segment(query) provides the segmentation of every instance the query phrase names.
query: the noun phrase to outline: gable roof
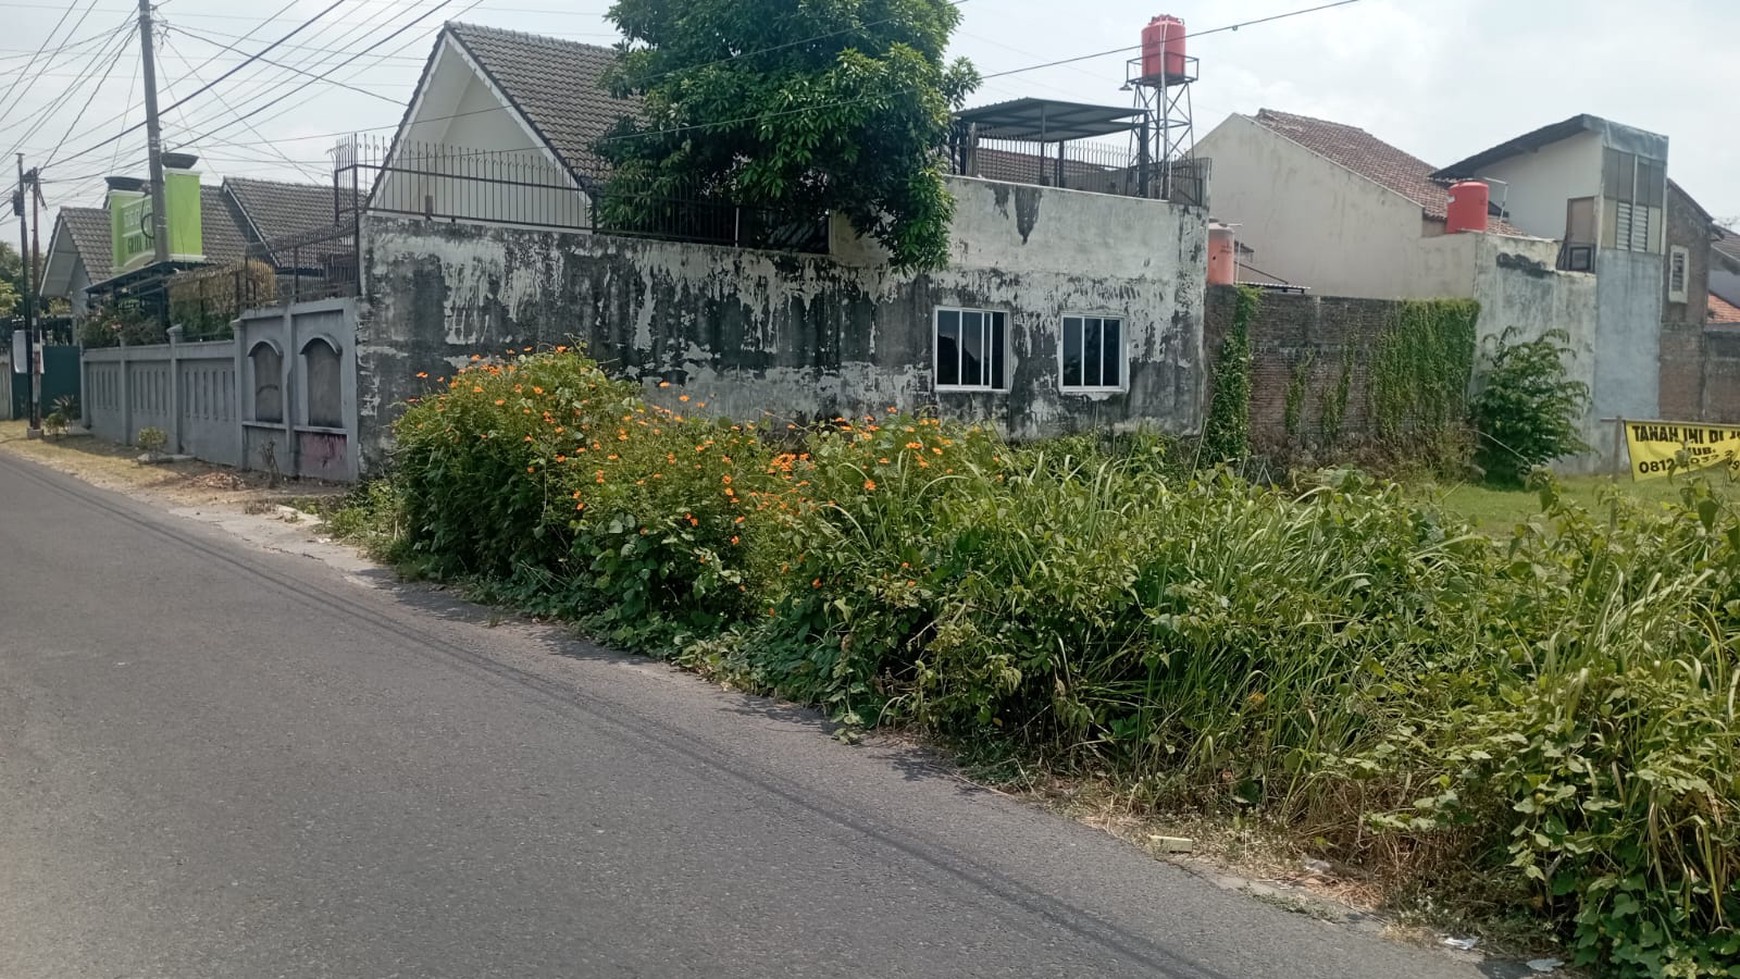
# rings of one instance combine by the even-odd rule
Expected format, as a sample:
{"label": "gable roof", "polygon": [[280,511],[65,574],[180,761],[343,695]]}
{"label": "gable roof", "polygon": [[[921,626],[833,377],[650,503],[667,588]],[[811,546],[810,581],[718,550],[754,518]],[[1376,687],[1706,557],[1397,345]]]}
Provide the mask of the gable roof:
{"label": "gable roof", "polygon": [[107,209],[99,207],[62,207],[58,214],[54,236],[50,243],[50,254],[55,251],[55,244],[63,230],[67,233],[69,241],[84,266],[89,281],[96,282],[108,278],[112,273],[113,254],[111,217]]}
{"label": "gable roof", "polygon": [[615,49],[513,31],[451,22],[444,29],[576,177],[601,172],[605,167],[593,148],[598,139],[607,134],[621,117],[638,114],[640,103],[637,98],[615,99],[602,84],[602,76],[616,61]]}
{"label": "gable roof", "polygon": [[1715,225],[1716,236],[1712,243],[1712,249],[1720,258],[1721,263],[1730,267],[1732,271],[1740,272],[1740,232],[1717,225]]}
{"label": "gable roof", "polygon": [[[1433,166],[1357,127],[1264,108],[1254,117],[1257,124],[1348,170],[1366,178],[1420,206],[1426,217],[1442,221],[1447,217],[1448,189],[1445,183],[1433,178]],[[1489,225],[1489,231],[1509,236],[1526,237],[1526,233],[1496,218]]]}
{"label": "gable roof", "polygon": [[1584,112],[1559,122],[1546,125],[1483,151],[1436,172],[1433,176],[1448,180],[1477,177],[1480,171],[1495,163],[1563,140],[1583,132],[1601,134],[1603,145],[1656,160],[1667,160],[1668,137],[1607,120]]}
{"label": "gable roof", "polygon": [[206,263],[225,264],[241,262],[247,258],[247,238],[237,221],[221,188],[217,186],[202,185],[200,189],[201,205],[201,227],[202,249]]}
{"label": "gable roof", "polygon": [[1729,302],[1714,293],[1710,293],[1708,301],[1708,313],[1707,324],[1725,324],[1740,325],[1740,306]]}
{"label": "gable roof", "polygon": [[[318,265],[322,256],[347,250],[348,243],[336,239],[344,234],[339,218],[342,211],[354,208],[355,193],[348,188],[341,190],[325,185],[227,177],[222,186],[250,243],[271,249],[268,255],[273,265],[281,268],[287,264]],[[334,240],[319,240],[294,248],[284,243],[297,239],[322,238],[325,231],[335,232]]]}

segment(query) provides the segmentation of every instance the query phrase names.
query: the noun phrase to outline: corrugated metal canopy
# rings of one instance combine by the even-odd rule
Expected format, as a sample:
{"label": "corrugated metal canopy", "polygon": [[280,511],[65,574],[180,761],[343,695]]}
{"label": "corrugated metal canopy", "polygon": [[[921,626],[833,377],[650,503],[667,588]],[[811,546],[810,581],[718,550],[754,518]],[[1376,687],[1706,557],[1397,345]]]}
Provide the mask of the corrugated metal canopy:
{"label": "corrugated metal canopy", "polygon": [[1144,110],[1128,106],[1113,107],[1038,98],[1023,98],[957,112],[956,121],[978,126],[988,131],[984,135],[992,138],[1046,142],[1062,142],[1129,132],[1137,126]]}

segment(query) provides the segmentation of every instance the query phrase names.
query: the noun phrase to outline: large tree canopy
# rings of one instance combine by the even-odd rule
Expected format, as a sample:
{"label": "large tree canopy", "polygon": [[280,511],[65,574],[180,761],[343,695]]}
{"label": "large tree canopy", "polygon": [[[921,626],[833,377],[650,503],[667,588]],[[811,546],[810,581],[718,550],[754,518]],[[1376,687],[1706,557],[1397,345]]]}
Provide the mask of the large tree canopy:
{"label": "large tree canopy", "polygon": [[0,242],[0,318],[12,315],[21,302],[21,290],[24,285],[23,264],[16,250]]}
{"label": "large tree canopy", "polygon": [[960,17],[956,4],[941,0],[617,0],[607,15],[625,35],[624,53],[609,82],[617,95],[641,95],[645,110],[598,144],[620,185],[668,201],[701,194],[799,219],[837,211],[888,248],[898,269],[938,268],[946,262],[952,202],[941,179],[950,112],[977,86],[978,74],[964,58],[945,65],[946,44]]}

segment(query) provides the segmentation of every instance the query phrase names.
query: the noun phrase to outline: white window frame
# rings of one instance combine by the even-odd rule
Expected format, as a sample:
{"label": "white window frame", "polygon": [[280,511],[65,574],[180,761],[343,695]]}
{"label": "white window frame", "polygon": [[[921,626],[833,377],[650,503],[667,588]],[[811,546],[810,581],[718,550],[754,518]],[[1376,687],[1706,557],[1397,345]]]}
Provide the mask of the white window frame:
{"label": "white window frame", "polygon": [[[1059,329],[1057,347],[1058,386],[1060,391],[1068,393],[1119,393],[1127,390],[1129,375],[1129,356],[1128,319],[1125,315],[1099,312],[1066,312],[1058,319]],[[1070,319],[1086,319],[1115,320],[1119,325],[1118,350],[1117,354],[1119,383],[1113,385],[1070,385],[1065,383],[1065,322]],[[1085,322],[1082,327],[1083,341],[1085,347]],[[1103,351],[1102,347],[1102,377],[1103,373]]]}
{"label": "white window frame", "polygon": [[[1004,392],[1009,390],[1013,368],[1013,360],[1010,349],[1011,316],[1007,310],[999,309],[945,306],[938,306],[933,310],[932,323],[932,373],[933,389],[938,392]],[[941,315],[950,312],[961,314],[977,313],[989,317],[994,315],[1002,317],[1003,371],[998,384],[943,384],[940,380],[940,323]],[[960,377],[961,349],[957,348],[956,376]],[[997,362],[995,356],[987,356],[987,370]]]}
{"label": "white window frame", "polygon": [[[1686,303],[1690,292],[1690,277],[1689,250],[1683,246],[1674,245],[1669,248],[1667,271],[1668,277],[1668,298],[1669,302]],[[1679,288],[1675,289],[1673,284],[1676,259],[1680,264],[1681,275]]]}

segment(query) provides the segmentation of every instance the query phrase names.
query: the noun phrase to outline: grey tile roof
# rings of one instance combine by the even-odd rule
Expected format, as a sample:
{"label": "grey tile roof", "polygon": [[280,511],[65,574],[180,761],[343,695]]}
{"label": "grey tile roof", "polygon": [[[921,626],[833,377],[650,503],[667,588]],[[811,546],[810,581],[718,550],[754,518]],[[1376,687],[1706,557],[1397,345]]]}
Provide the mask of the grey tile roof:
{"label": "grey tile roof", "polygon": [[636,115],[639,105],[638,99],[616,99],[601,85],[601,78],[617,57],[611,48],[462,23],[448,23],[446,29],[576,176],[600,175],[605,168],[593,149],[597,140],[615,126],[620,117]]}
{"label": "grey tile roof", "polygon": [[220,186],[201,186],[201,227],[203,251],[206,263],[227,264],[243,261],[247,256],[247,239]]}
{"label": "grey tile roof", "polygon": [[105,207],[61,207],[58,219],[64,224],[73,246],[85,268],[89,281],[98,282],[108,279],[112,275],[113,263],[112,231],[110,214]]}
{"label": "grey tile roof", "polygon": [[[223,188],[250,243],[272,248],[271,258],[274,265],[283,268],[289,265],[318,266],[326,254],[347,252],[350,248],[349,240],[343,240],[343,222],[334,217],[342,212],[335,208],[335,188],[327,185],[275,181],[233,177],[225,179]],[[280,246],[287,240],[318,238],[320,232],[329,229],[335,232],[333,239],[306,244],[298,250]],[[346,188],[337,192],[338,208],[347,211],[354,207],[355,193]]]}
{"label": "grey tile roof", "polygon": [[[335,189],[328,185],[283,182],[248,178],[228,177],[222,186],[242,214],[244,229],[251,225],[258,239],[266,242],[333,226],[335,222]],[[349,210],[355,196],[347,187],[337,199],[341,207]]]}

